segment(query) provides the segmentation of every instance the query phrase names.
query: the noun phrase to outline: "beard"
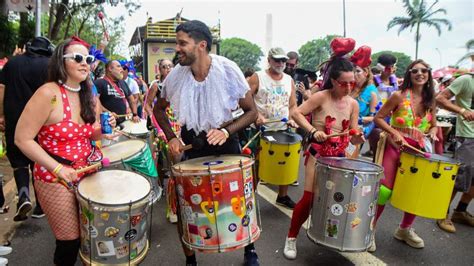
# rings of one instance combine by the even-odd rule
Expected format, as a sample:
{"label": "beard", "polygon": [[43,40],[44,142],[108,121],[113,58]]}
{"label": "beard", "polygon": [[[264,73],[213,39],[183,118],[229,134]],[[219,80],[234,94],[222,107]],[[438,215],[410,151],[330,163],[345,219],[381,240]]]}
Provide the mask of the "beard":
{"label": "beard", "polygon": [[284,74],[285,73],[291,76],[292,77],[293,77],[295,73],[295,69],[293,68],[285,68],[284,70]]}
{"label": "beard", "polygon": [[[196,57],[194,53],[183,53],[185,52],[178,54],[179,55],[178,59],[179,63],[183,66],[189,66],[191,65],[196,61]],[[184,59],[183,57],[184,54]]]}
{"label": "beard", "polygon": [[280,74],[284,73],[285,67],[285,66],[278,67],[276,66],[271,66],[271,69],[275,72],[279,74]]}

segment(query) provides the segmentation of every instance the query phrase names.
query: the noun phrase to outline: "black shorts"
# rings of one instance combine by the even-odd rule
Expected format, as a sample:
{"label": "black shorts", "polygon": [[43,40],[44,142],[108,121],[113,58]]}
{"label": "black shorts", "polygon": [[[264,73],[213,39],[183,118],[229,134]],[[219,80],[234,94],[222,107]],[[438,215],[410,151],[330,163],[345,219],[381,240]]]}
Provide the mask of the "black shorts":
{"label": "black shorts", "polygon": [[208,156],[213,156],[227,154],[240,154],[241,152],[238,135],[234,134],[230,135],[226,142],[222,146],[214,145],[210,145],[207,141],[206,132],[199,132],[199,134],[195,134],[194,130],[189,130],[185,127],[182,127],[181,132],[181,136],[183,141],[186,145],[195,143],[197,137],[202,146],[200,149],[192,149],[185,151],[184,160]]}

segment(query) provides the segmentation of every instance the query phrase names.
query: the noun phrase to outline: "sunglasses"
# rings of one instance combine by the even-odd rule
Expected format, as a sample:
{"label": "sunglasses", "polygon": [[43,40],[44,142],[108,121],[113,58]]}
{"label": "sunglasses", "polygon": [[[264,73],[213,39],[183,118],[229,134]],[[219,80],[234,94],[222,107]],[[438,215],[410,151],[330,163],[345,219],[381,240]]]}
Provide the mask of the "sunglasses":
{"label": "sunglasses", "polygon": [[290,68],[294,68],[296,65],[297,64],[287,63],[286,62],[286,66]]}
{"label": "sunglasses", "polygon": [[287,59],[283,58],[277,58],[279,59],[275,58],[272,58],[275,62],[280,63],[280,62],[285,63],[287,62]]}
{"label": "sunglasses", "polygon": [[356,82],[355,81],[345,82],[347,81],[341,82],[337,80],[334,81],[341,87],[348,87],[348,86],[352,89],[356,86]]}
{"label": "sunglasses", "polygon": [[412,74],[417,74],[421,72],[423,74],[425,74],[429,72],[430,71],[432,70],[429,68],[413,68],[408,71]]}
{"label": "sunglasses", "polygon": [[87,56],[77,53],[70,53],[72,54],[67,54],[62,57],[65,58],[70,58],[74,60],[75,62],[80,63],[84,62],[84,59],[86,63],[89,64],[93,63],[95,61],[95,57],[91,55],[87,55]]}
{"label": "sunglasses", "polygon": [[356,74],[360,74],[364,72],[362,69],[357,69],[354,71]]}
{"label": "sunglasses", "polygon": [[163,65],[159,67],[162,67],[160,68],[166,69],[170,69],[174,66],[170,65]]}

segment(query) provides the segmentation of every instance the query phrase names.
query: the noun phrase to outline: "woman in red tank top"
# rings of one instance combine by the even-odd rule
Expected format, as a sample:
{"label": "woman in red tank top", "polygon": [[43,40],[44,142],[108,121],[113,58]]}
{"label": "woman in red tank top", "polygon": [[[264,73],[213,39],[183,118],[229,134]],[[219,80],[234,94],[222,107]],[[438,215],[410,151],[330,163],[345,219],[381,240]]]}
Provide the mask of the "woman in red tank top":
{"label": "woman in red tank top", "polygon": [[[101,129],[98,117],[100,105],[96,104],[93,96],[89,79],[90,65],[95,59],[88,55],[88,44],[78,38],[74,37],[60,44],[55,50],[50,62],[48,72],[48,82],[38,89],[26,106],[18,122],[15,138],[15,142],[25,155],[35,162],[33,174],[35,180],[34,185],[38,199],[41,203],[49,223],[56,238],[56,248],[54,256],[54,265],[74,265],[76,260],[80,244],[78,206],[74,194],[58,181],[62,180],[68,183],[77,183],[83,175],[77,175],[75,169],[86,166],[92,151],[91,140],[98,140],[101,136]],[[111,118],[111,123],[115,125],[115,120]]]}

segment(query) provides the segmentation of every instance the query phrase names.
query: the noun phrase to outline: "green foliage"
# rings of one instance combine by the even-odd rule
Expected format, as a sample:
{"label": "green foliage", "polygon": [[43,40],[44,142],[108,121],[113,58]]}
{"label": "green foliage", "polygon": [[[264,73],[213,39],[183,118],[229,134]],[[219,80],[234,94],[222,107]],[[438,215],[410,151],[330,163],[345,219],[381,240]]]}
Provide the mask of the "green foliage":
{"label": "green foliage", "polygon": [[464,46],[468,52],[465,54],[457,61],[456,66],[458,66],[464,61],[470,59],[473,55],[474,57],[474,39],[469,39]]}
{"label": "green foliage", "polygon": [[8,16],[0,15],[0,58],[2,58],[6,56],[9,56],[13,51],[17,42],[18,37],[16,33],[18,29],[15,29],[15,23],[9,20]]}
{"label": "green foliage", "polygon": [[323,62],[329,58],[331,53],[330,42],[338,35],[327,35],[325,37],[313,40],[308,42],[301,46],[298,52],[300,56],[298,67],[304,69],[313,71]]}
{"label": "green foliage", "polygon": [[433,17],[438,13],[443,13],[444,15],[448,14],[446,10],[442,8],[433,10],[434,6],[439,2],[436,0],[428,7],[428,6],[425,0],[402,0],[404,6],[408,17],[395,17],[389,22],[387,26],[387,31],[396,26],[399,26],[398,35],[403,31],[410,28],[410,33],[416,27],[415,37],[416,47],[415,55],[415,59],[419,58],[418,57],[418,50],[419,42],[421,38],[420,27],[421,25],[425,25],[429,27],[434,27],[437,31],[439,36],[441,33],[441,25],[448,27],[448,31],[452,29],[452,25],[450,21],[446,19],[442,18],[437,18]]}
{"label": "green foliage", "polygon": [[387,54],[385,53],[391,54],[397,58],[396,68],[397,66],[396,73],[395,73],[397,77],[403,77],[405,73],[407,67],[412,61],[412,60],[409,56],[405,54],[400,52],[388,51],[382,51],[372,54],[371,59],[372,57],[372,66],[376,66],[378,58],[381,54]]}
{"label": "green foliage", "polygon": [[250,68],[255,70],[259,70],[258,66],[260,59],[260,57],[264,55],[259,46],[248,41],[240,38],[231,38],[222,40],[220,47],[220,54],[225,57],[237,63],[239,67],[243,72]]}

